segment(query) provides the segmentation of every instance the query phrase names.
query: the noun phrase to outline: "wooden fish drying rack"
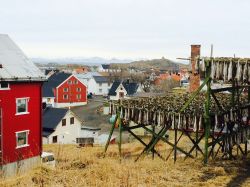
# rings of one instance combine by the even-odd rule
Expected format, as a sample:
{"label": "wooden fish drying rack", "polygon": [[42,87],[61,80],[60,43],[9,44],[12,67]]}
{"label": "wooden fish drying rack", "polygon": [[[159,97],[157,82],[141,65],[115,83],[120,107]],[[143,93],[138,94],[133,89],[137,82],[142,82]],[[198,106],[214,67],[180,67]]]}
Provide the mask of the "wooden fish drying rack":
{"label": "wooden fish drying rack", "polygon": [[[171,102],[175,96],[161,97],[145,99],[132,99],[120,100],[117,102],[111,102],[110,109],[112,114],[116,114],[115,120],[111,128],[108,140],[105,147],[106,152],[116,124],[118,124],[119,130],[118,143],[120,158],[122,154],[121,146],[122,144],[122,132],[127,131],[145,147],[136,160],[142,156],[151,152],[154,158],[154,153],[164,160],[168,160],[173,153],[175,163],[177,159],[177,150],[185,155],[185,159],[197,157],[199,152],[203,156],[205,165],[208,162],[209,158],[213,159],[220,155],[224,158],[235,159],[240,154],[245,158],[247,154],[247,140],[250,133],[250,87],[249,83],[250,77],[250,60],[249,58],[203,57],[205,58],[197,58],[197,73],[204,72],[205,78],[202,84],[194,93],[190,94],[185,98],[182,106],[177,102]],[[161,154],[155,149],[155,145],[161,140],[169,145],[173,148],[165,159]],[[152,135],[152,137],[149,143],[144,142],[143,139],[136,135],[132,130],[138,128],[142,128]],[[211,82],[220,80],[226,77],[225,81],[230,82],[232,86],[218,89],[211,89]],[[177,145],[183,137],[185,134],[192,143],[192,146],[188,152]],[[194,124],[191,129],[186,125],[181,124],[189,113]],[[174,130],[174,142],[171,142],[166,136],[168,130]],[[215,73],[215,63],[222,63],[221,67],[227,68],[227,70],[218,70]],[[129,126],[129,121],[134,121],[138,124],[135,126]],[[201,148],[201,139],[205,140],[204,148]],[[175,110],[170,110],[166,103],[172,105]],[[230,92],[230,94],[218,94],[226,91]],[[207,88],[205,92],[200,91],[206,86]],[[157,132],[155,130],[156,126],[161,129]],[[164,101],[160,106],[158,101]],[[217,76],[216,73],[223,73]],[[156,109],[152,115],[152,110]],[[190,124],[186,120],[185,124]],[[176,96],[180,98],[185,96]],[[136,116],[132,112],[137,113]],[[230,79],[228,78],[230,73]]]}

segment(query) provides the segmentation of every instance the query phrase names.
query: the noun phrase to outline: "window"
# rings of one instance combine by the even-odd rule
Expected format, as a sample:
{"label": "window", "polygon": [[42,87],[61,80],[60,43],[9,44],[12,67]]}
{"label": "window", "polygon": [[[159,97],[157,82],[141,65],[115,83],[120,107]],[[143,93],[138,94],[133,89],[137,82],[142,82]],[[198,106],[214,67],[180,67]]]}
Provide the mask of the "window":
{"label": "window", "polygon": [[52,143],[57,143],[57,136],[53,136],[52,139]]}
{"label": "window", "polygon": [[28,138],[29,130],[24,131],[16,132],[16,148],[19,148],[29,146],[28,143]]}
{"label": "window", "polygon": [[74,80],[74,84],[78,84],[78,81],[76,80]]}
{"label": "window", "polygon": [[124,98],[124,92],[119,92],[119,98]]}
{"label": "window", "polygon": [[68,92],[68,88],[64,88],[63,90],[64,92]]}
{"label": "window", "polygon": [[1,82],[0,85],[0,90],[8,90],[9,88],[9,84],[6,82]]}
{"label": "window", "polygon": [[99,92],[102,93],[102,89],[99,89]]}
{"label": "window", "polygon": [[28,112],[28,104],[29,98],[20,98],[16,99],[16,113],[19,114],[27,114]]}
{"label": "window", "polygon": [[70,124],[74,124],[74,117],[71,117],[70,120]]}
{"label": "window", "polygon": [[100,88],[102,85],[102,83],[99,83]]}
{"label": "window", "polygon": [[68,95],[64,94],[66,95],[63,95],[63,99],[68,99]]}
{"label": "window", "polygon": [[68,80],[68,84],[72,84],[72,81],[70,80]]}
{"label": "window", "polygon": [[79,94],[77,94],[76,97],[77,99],[81,99],[81,95]]}
{"label": "window", "polygon": [[79,92],[81,91],[81,88],[78,88],[76,89],[78,93]]}
{"label": "window", "polygon": [[66,126],[66,119],[62,119],[62,126]]}

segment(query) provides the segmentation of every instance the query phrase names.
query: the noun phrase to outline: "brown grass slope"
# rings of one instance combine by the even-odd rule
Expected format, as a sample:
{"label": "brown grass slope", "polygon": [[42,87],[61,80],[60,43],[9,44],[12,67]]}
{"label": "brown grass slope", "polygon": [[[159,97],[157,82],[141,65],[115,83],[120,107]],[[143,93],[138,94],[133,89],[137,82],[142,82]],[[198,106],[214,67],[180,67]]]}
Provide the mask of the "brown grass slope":
{"label": "brown grass slope", "polygon": [[[123,145],[123,159],[119,162],[118,150],[116,145],[110,146],[105,158],[103,158],[103,147],[92,147],[78,148],[73,145],[48,145],[43,148],[47,151],[53,151],[57,158],[57,166],[53,169],[48,167],[42,166],[36,168],[27,173],[12,178],[0,180],[0,186],[101,186],[105,187],[128,186],[239,186],[245,186],[250,185],[249,174],[249,166],[247,161],[222,161],[212,162],[208,165],[204,166],[201,159],[196,160],[188,159],[185,161],[180,157],[175,165],[172,159],[166,162],[156,158],[153,161],[150,155],[143,158],[134,163],[134,157],[139,154],[143,147],[137,143],[129,143]],[[166,152],[165,144],[159,143],[156,149],[161,151],[162,153]]]}

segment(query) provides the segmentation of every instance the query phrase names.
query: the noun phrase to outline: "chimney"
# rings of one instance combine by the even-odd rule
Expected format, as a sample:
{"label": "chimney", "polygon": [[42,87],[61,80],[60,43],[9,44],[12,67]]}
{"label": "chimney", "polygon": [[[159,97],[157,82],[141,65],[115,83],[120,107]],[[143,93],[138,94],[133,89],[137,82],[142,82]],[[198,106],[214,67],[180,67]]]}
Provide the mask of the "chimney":
{"label": "chimney", "polygon": [[199,72],[196,71],[196,66],[195,68],[196,61],[200,56],[200,47],[202,46],[198,45],[191,45],[191,69],[190,80],[190,84],[189,91],[192,92],[196,91],[199,88],[200,84],[200,77]]}

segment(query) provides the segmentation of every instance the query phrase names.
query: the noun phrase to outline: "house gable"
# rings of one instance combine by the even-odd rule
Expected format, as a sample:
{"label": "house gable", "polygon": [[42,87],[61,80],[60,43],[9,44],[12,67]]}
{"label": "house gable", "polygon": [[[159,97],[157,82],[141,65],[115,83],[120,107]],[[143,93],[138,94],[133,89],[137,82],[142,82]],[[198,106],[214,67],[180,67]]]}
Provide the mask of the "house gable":
{"label": "house gable", "polygon": [[87,88],[76,76],[72,75],[71,76],[62,82],[61,84],[57,86],[55,92],[56,90],[55,96],[56,94],[56,103],[78,103],[86,103],[87,101]]}
{"label": "house gable", "polygon": [[62,85],[66,83],[66,82],[74,77],[74,79],[75,79],[81,83],[82,85],[86,87],[86,85],[79,79],[74,75],[73,74],[70,76],[55,88],[58,88],[62,86]]}
{"label": "house gable", "polygon": [[[82,124],[83,123],[73,112],[69,110],[56,126],[56,127],[52,133],[47,137],[48,139],[48,143],[56,143],[71,144],[76,142],[76,138],[80,137]],[[55,142],[55,140],[56,138],[57,142]],[[73,123],[70,122],[74,121],[73,122]],[[73,121],[72,119],[73,117]],[[64,119],[64,123],[63,121]]]}
{"label": "house gable", "polygon": [[116,96],[119,96],[119,93],[123,92],[125,97],[127,94],[127,92],[125,88],[121,82],[120,84],[117,88],[115,92],[116,92]]}

